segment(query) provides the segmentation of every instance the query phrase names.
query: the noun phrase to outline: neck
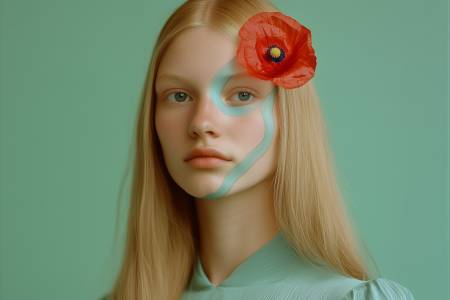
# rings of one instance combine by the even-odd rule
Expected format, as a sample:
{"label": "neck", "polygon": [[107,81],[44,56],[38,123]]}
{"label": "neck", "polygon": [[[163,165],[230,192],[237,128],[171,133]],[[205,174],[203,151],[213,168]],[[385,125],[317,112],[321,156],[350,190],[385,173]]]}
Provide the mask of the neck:
{"label": "neck", "polygon": [[199,255],[205,272],[211,282],[215,285],[219,284],[232,273],[234,269],[248,257],[271,239],[279,231],[274,214],[272,177],[265,180],[250,188],[219,199],[210,200],[196,199],[196,204],[200,238],[200,251]]}

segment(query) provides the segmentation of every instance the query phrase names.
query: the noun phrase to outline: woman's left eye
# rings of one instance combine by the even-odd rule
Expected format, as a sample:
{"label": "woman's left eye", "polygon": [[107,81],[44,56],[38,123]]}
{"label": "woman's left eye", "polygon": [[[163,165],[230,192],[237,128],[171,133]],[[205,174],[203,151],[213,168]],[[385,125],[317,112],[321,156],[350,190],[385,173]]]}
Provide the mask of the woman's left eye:
{"label": "woman's left eye", "polygon": [[234,101],[236,99],[237,102],[246,103],[244,102],[249,102],[255,97],[252,93],[248,91],[242,90],[243,91],[238,91],[238,92],[233,94],[233,96],[237,95],[237,98],[233,97],[232,97]]}

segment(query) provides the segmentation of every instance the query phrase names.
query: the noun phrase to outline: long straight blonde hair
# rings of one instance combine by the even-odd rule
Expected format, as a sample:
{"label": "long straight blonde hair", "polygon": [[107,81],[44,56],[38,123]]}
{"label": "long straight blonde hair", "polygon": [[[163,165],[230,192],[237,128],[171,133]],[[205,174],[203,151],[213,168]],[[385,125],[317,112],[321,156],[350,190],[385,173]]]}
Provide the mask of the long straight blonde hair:
{"label": "long straight blonde hair", "polygon": [[[154,84],[155,74],[164,53],[172,40],[183,30],[196,26],[208,26],[225,34],[236,40],[239,28],[250,16],[263,11],[279,11],[270,2],[261,0],[192,0],[184,3],[171,15],[164,25],[155,44],[142,93],[135,128],[134,159],[130,191],[124,252],[119,271],[108,299],[145,300],[180,299],[191,277],[196,260],[198,245],[198,227],[193,198],[176,184],[167,171],[154,125],[155,103]],[[344,275],[364,280],[372,278],[361,250],[340,194],[329,148],[325,125],[321,115],[319,99],[311,80],[305,85],[297,89],[287,90],[278,87],[277,98],[279,106],[280,137],[277,168],[273,179],[274,191],[274,206],[277,222],[291,244],[297,252],[316,264],[328,267]]]}

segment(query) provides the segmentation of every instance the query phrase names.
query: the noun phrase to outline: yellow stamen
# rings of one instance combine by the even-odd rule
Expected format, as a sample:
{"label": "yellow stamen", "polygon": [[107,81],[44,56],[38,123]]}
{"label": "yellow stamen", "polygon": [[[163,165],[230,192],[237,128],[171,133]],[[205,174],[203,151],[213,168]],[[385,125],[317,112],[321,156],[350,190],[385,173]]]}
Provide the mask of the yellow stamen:
{"label": "yellow stamen", "polygon": [[277,58],[280,57],[281,53],[281,51],[278,47],[274,47],[270,49],[270,54],[273,58]]}

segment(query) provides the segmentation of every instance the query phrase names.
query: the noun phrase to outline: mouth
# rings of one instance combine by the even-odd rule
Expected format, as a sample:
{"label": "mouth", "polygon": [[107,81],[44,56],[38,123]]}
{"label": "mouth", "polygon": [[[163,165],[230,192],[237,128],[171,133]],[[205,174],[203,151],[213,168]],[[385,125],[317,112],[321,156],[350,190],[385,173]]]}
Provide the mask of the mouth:
{"label": "mouth", "polygon": [[229,162],[229,160],[226,160],[221,158],[210,156],[199,156],[186,161],[185,162],[196,168],[205,169],[209,169],[218,167],[223,165]]}
{"label": "mouth", "polygon": [[185,157],[184,161],[194,167],[199,168],[213,168],[221,166],[227,162],[232,160],[231,157],[212,147],[206,147],[202,148],[196,147]]}

